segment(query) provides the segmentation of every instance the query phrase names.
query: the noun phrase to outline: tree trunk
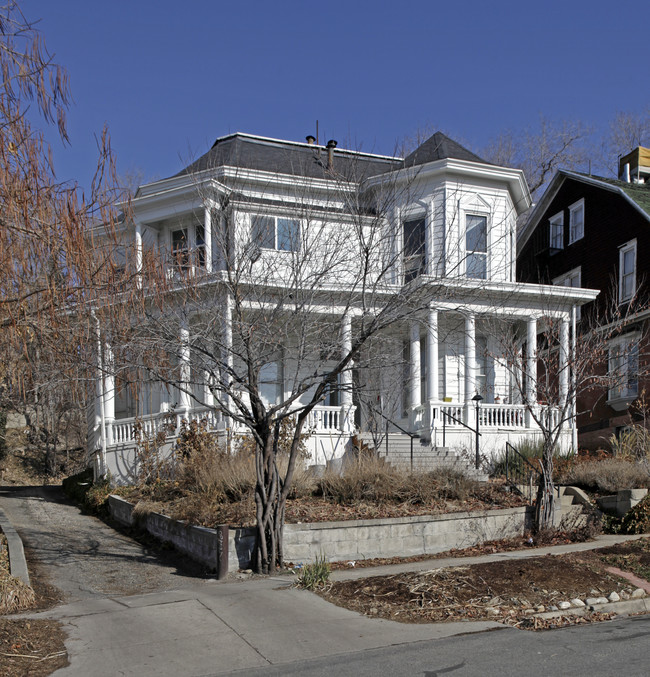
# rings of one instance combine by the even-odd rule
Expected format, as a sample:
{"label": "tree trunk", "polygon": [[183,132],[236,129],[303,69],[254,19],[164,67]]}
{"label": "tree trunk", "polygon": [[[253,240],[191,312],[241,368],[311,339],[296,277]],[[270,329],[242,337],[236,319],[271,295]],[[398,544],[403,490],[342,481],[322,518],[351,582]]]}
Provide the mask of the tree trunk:
{"label": "tree trunk", "polygon": [[545,447],[541,464],[541,472],[538,487],[535,517],[535,531],[538,532],[542,530],[553,528],[554,506],[553,462],[553,449],[547,450]]}

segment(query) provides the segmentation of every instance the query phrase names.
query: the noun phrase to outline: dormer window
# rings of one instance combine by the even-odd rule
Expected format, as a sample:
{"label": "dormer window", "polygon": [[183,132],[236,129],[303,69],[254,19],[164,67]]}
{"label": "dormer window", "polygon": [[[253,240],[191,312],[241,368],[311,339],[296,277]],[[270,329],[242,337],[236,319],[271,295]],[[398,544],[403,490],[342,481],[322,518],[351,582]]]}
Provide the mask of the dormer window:
{"label": "dormer window", "polygon": [[269,216],[253,215],[251,227],[251,241],[262,248],[273,249],[280,251],[299,251],[301,242],[300,231],[300,221],[296,219]]}
{"label": "dormer window", "polygon": [[466,275],[469,278],[480,279],[487,279],[487,216],[467,214],[466,217]]}
{"label": "dormer window", "polygon": [[584,237],[584,199],[580,200],[569,207],[569,245]]}

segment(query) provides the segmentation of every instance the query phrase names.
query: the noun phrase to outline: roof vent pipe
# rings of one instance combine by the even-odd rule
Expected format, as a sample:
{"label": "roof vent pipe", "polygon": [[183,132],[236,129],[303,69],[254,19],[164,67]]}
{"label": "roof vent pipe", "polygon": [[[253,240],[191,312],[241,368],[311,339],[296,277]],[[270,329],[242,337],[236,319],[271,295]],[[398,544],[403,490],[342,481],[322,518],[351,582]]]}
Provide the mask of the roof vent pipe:
{"label": "roof vent pipe", "polygon": [[314,145],[316,140],[314,136],[312,135],[307,135],[306,137],[306,141],[308,145]]}
{"label": "roof vent pipe", "polygon": [[622,171],[622,175],[621,179],[629,184],[631,180],[630,173],[630,164],[626,162],[623,166]]}
{"label": "roof vent pipe", "polygon": [[326,146],[328,153],[328,161],[327,166],[328,170],[333,170],[333,152],[337,145],[337,141],[332,139],[327,142]]}

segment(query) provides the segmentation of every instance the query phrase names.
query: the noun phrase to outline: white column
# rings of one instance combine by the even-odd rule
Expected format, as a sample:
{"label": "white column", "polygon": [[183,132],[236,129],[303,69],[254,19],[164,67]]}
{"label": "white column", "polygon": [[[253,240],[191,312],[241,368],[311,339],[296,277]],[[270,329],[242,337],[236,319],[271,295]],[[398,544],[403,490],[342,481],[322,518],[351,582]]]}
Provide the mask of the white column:
{"label": "white column", "polygon": [[212,272],[212,233],[211,210],[211,206],[206,205],[204,209],[204,230],[205,252],[205,271],[209,273]]}
{"label": "white column", "polygon": [[421,368],[420,345],[420,324],[412,321],[410,329],[410,403],[412,412],[421,405]]}
{"label": "white column", "polygon": [[471,314],[465,318],[465,372],[464,376],[465,390],[465,403],[471,403],[472,398],[475,394],[476,384],[475,372],[476,366],[476,355],[475,316]]}
{"label": "white column", "polygon": [[[341,357],[345,356],[350,352],[352,347],[351,336],[351,317],[347,314],[343,316],[341,326]],[[343,405],[348,406],[352,404],[352,394],[351,389],[352,383],[351,364],[349,364],[347,369],[342,372],[340,380],[342,388],[341,397],[341,401]]]}
{"label": "white column", "polygon": [[[349,362],[346,369],[340,374],[341,394],[341,410],[342,420],[341,427],[343,431],[348,431],[352,429],[351,410],[353,402],[352,391],[352,362]],[[351,318],[349,314],[345,314],[342,318],[341,325],[341,356],[343,357],[349,354],[352,348]]]}
{"label": "white column", "polygon": [[430,402],[437,402],[439,399],[439,376],[438,369],[439,355],[438,332],[438,310],[431,308],[428,314],[427,341],[427,360],[428,364],[427,377],[427,397]]}
{"label": "white column", "polygon": [[212,392],[211,386],[212,382],[212,377],[209,371],[205,370],[203,373],[203,402],[206,407],[212,408],[214,405],[214,398]]}
{"label": "white column", "polygon": [[221,378],[222,382],[222,399],[224,407],[229,408],[231,405],[231,399],[229,394],[233,364],[233,348],[232,315],[232,301],[229,293],[225,295],[224,302],[224,312],[223,335]]}
{"label": "white column", "polygon": [[564,407],[567,402],[569,382],[569,323],[568,318],[563,317],[560,326],[560,331],[559,376],[559,388],[560,406]]}
{"label": "white column", "polygon": [[531,406],[536,406],[537,402],[537,322],[535,318],[529,318],[527,325],[527,340],[525,366],[526,376],[526,384],[525,388],[526,402]]}
{"label": "white column", "polygon": [[135,224],[135,252],[136,274],[136,283],[138,288],[142,288],[143,250],[142,225],[136,221]]}
{"label": "white column", "polygon": [[104,414],[106,430],[107,445],[113,444],[113,425],[115,418],[115,389],[114,356],[109,344],[104,343],[104,367],[105,371],[104,380],[104,387],[105,391],[104,398]]}
{"label": "white column", "polygon": [[179,407],[181,411],[181,415],[187,416],[191,406],[191,400],[189,392],[191,387],[190,339],[189,329],[186,323],[182,323],[179,332],[180,347],[179,354],[179,375],[180,397]]}

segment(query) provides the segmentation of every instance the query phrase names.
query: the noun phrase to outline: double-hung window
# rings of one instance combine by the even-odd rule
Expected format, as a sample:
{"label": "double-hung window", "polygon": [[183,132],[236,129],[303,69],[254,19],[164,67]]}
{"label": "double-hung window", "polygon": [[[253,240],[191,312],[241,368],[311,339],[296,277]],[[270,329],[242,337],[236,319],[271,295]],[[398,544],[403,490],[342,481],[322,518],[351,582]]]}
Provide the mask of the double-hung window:
{"label": "double-hung window", "polygon": [[189,269],[189,251],[188,228],[179,228],[181,229],[176,229],[171,232],[171,246],[173,262],[178,270],[185,270]]}
{"label": "double-hung window", "polygon": [[[581,266],[574,269],[552,280],[553,285],[577,288],[581,287]],[[578,306],[576,310],[576,320],[579,320],[581,315],[581,310]]]}
{"label": "double-hung window", "polygon": [[636,240],[633,240],[620,247],[619,252],[619,302],[630,301],[636,292]]}
{"label": "double-hung window", "polygon": [[403,222],[403,230],[404,246],[403,250],[404,266],[404,281],[408,282],[424,272],[425,270],[425,235],[426,229],[424,217],[407,220]]}
{"label": "double-hung window", "polygon": [[487,216],[467,214],[466,217],[466,235],[465,239],[466,251],[466,276],[469,278],[482,279],[487,279]]}
{"label": "double-hung window", "polygon": [[569,207],[569,245],[584,237],[584,213],[585,207],[583,198]]}
{"label": "double-hung window", "polygon": [[297,219],[269,216],[253,215],[251,227],[251,240],[261,248],[272,249],[283,251],[300,251],[300,221]]}
{"label": "double-hung window", "polygon": [[610,383],[608,401],[615,409],[617,402],[625,402],[624,406],[638,396],[639,346],[640,334],[634,333],[617,338],[610,343],[609,352],[609,367],[608,376]]}
{"label": "double-hung window", "polygon": [[564,248],[564,216],[563,212],[561,212],[550,218],[550,245],[551,253]]}

